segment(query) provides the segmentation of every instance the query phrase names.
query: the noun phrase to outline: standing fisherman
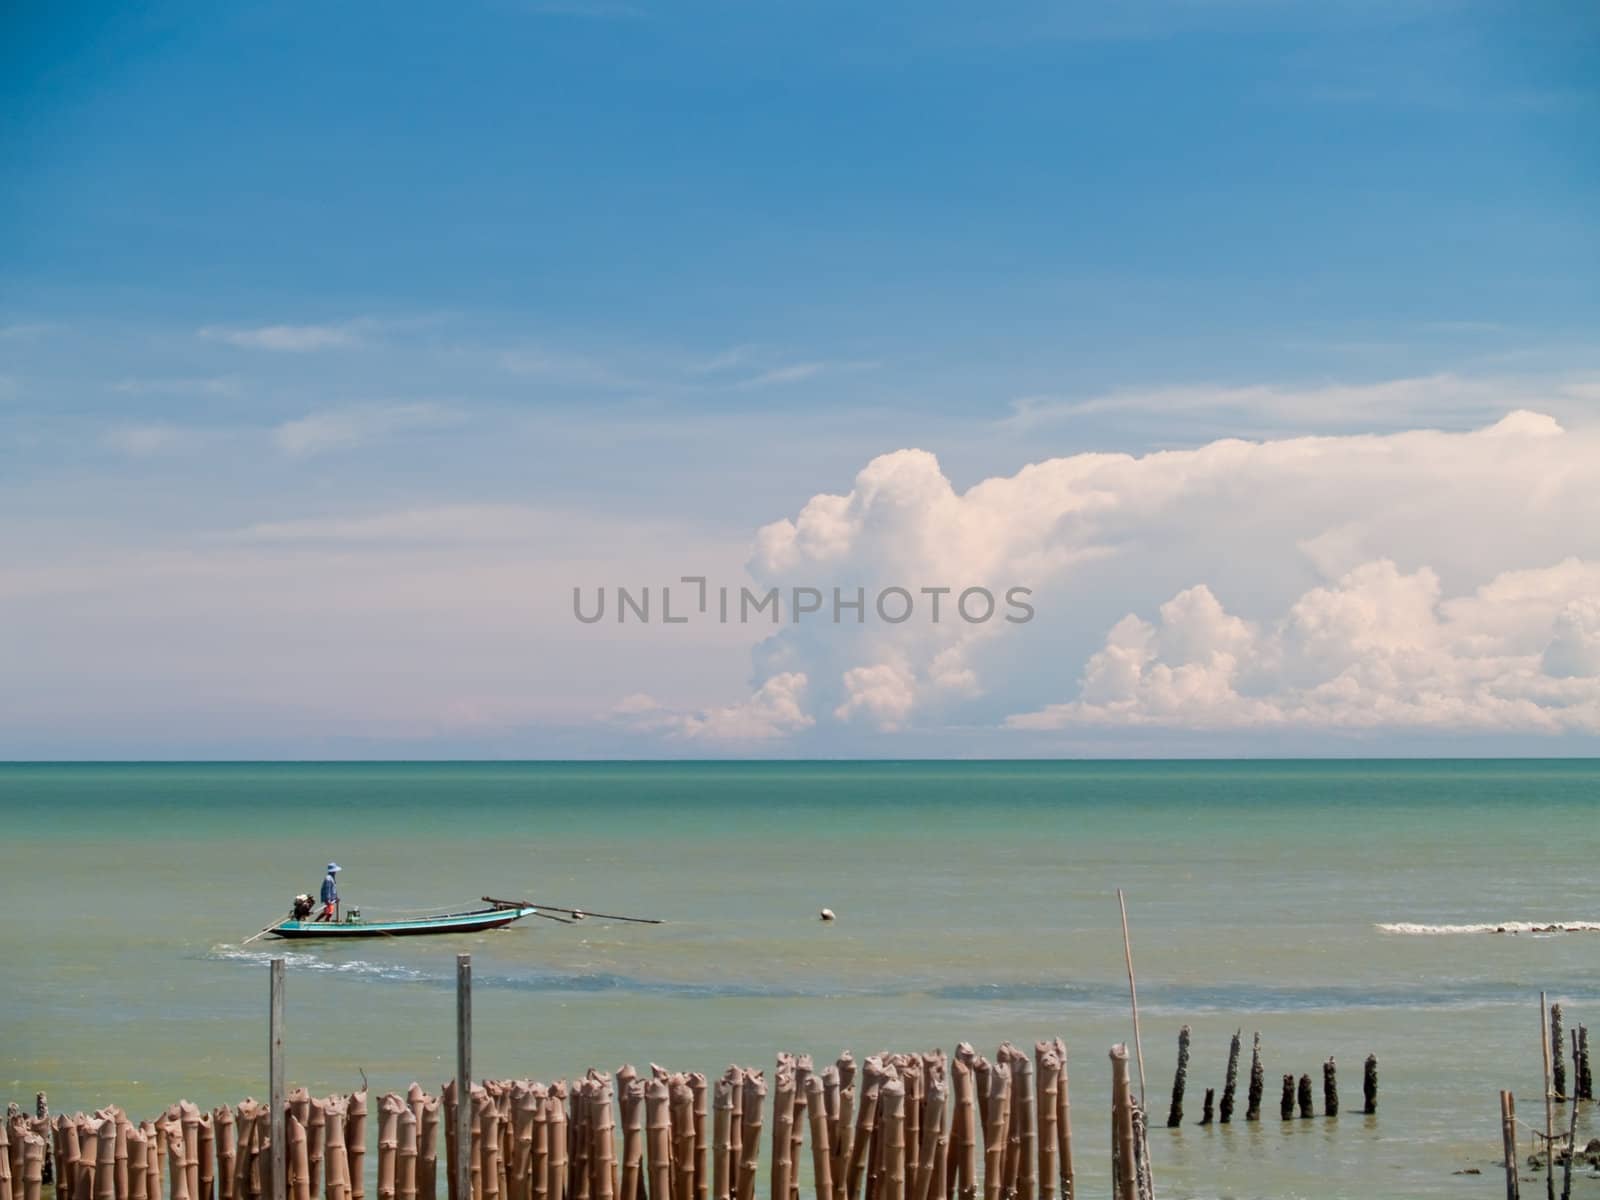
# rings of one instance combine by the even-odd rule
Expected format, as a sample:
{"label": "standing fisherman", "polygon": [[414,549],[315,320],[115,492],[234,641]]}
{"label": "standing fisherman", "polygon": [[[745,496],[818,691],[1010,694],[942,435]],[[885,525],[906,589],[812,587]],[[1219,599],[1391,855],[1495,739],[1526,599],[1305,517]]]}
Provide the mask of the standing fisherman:
{"label": "standing fisherman", "polygon": [[322,910],[317,918],[318,922],[336,921],[339,901],[336,876],[341,869],[336,862],[331,862],[327,865],[325,878],[322,883],[320,897],[322,905]]}

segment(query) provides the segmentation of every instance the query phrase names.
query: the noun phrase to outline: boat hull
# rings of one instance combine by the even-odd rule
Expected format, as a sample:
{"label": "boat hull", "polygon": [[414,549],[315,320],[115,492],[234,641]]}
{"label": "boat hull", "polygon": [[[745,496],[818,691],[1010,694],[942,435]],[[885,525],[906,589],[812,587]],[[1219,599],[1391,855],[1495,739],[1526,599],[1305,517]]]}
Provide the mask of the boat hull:
{"label": "boat hull", "polygon": [[319,922],[288,919],[271,928],[270,933],[276,937],[288,939],[336,939],[421,936],[476,932],[504,927],[538,910],[531,907],[489,909],[457,914],[447,914],[404,921],[380,921],[353,923]]}

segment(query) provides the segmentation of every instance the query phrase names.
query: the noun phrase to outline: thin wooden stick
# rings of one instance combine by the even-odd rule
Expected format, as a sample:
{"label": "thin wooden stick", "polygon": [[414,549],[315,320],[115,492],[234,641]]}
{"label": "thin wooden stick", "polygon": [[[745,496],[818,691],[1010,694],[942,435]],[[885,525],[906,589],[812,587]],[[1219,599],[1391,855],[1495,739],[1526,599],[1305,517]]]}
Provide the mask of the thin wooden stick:
{"label": "thin wooden stick", "polygon": [[1130,993],[1134,1030],[1135,1047],[1139,1073],[1140,1093],[1140,1106],[1142,1110],[1145,1106],[1145,1072],[1140,1033],[1140,1025],[1134,967],[1132,961],[1127,913],[1123,890],[1119,887],[1117,894],[1121,916],[1126,965],[1130,988]]}

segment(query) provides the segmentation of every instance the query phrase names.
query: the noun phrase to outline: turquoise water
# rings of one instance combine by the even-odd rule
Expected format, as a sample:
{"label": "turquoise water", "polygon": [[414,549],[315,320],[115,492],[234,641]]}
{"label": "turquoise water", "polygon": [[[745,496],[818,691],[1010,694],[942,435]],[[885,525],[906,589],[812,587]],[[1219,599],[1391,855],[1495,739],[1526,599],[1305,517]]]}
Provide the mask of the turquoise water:
{"label": "turquoise water", "polygon": [[[449,764],[0,766],[0,1101],[47,1090],[57,1111],[117,1102],[142,1116],[182,1096],[207,1105],[265,1092],[267,960],[288,958],[290,1077],[316,1091],[440,1082],[453,1070],[453,955],[473,953],[478,1073],[556,1078],[630,1061],[717,1072],[733,1061],[768,1067],[775,1052],[853,1053],[1063,1036],[1068,1041],[1082,1196],[1109,1194],[1109,1045],[1132,1037],[1115,888],[1128,891],[1152,1116],[1164,1119],[1179,1025],[1194,1026],[1188,1126],[1153,1138],[1160,1196],[1501,1196],[1497,1089],[1515,1088],[1524,1117],[1541,1121],[1538,995],[1543,988],[1600,1033],[1600,933],[1498,935],[1444,930],[1492,922],[1599,921],[1600,763],[1575,761],[1337,762],[1275,763]],[[667,919],[661,926],[526,920],[506,932],[328,947],[244,940],[317,884],[330,857],[343,864],[342,893],[369,917],[468,905],[485,893]],[[1262,1124],[1197,1128],[1203,1088],[1221,1086],[1229,1035],[1262,1032],[1269,1092]],[[1330,1054],[1340,1063],[1345,1116],[1281,1124],[1275,1113],[1280,1074],[1313,1074]],[[1360,1117],[1360,1062],[1374,1051],[1382,1064],[1380,1116]],[[1575,1195],[1600,1195],[1600,1180],[1581,1177]]]}

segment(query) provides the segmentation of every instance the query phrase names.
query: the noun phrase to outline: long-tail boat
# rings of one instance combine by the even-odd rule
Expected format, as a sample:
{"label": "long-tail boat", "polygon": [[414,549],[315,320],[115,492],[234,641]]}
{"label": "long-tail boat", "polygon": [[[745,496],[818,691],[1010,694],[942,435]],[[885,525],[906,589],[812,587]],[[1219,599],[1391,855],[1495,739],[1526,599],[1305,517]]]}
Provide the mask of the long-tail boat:
{"label": "long-tail boat", "polygon": [[295,939],[316,938],[333,939],[375,937],[394,937],[474,932],[503,927],[540,911],[535,906],[511,902],[495,901],[491,907],[456,913],[447,913],[400,920],[369,921],[361,919],[358,909],[350,911],[342,921],[318,921],[312,918],[291,916],[263,931],[281,938]]}

